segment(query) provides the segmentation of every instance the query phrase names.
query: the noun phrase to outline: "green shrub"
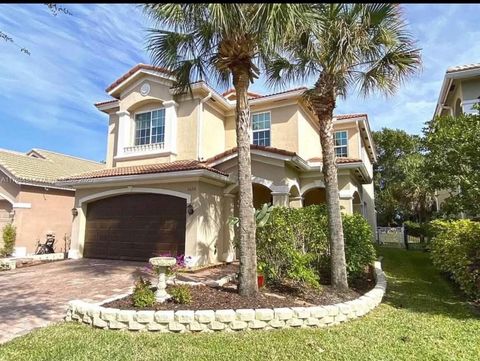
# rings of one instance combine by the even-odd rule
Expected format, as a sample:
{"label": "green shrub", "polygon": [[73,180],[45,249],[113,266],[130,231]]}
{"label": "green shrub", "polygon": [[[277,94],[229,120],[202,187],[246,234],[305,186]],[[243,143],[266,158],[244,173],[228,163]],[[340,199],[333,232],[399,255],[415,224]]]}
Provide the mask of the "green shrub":
{"label": "green shrub", "polygon": [[467,295],[475,299],[480,299],[480,223],[468,220],[446,221],[436,220],[431,222],[435,235],[432,239],[430,244],[431,256],[434,265],[443,271],[448,273],[453,279]]}
{"label": "green shrub", "polygon": [[192,296],[189,287],[185,285],[179,285],[173,287],[169,290],[169,294],[171,295],[174,302],[180,304],[190,304],[192,300]]}
{"label": "green shrub", "polygon": [[155,295],[151,288],[151,282],[148,280],[144,280],[141,276],[137,282],[136,282],[132,297],[134,307],[149,307],[154,305],[155,301]]}
{"label": "green shrub", "polygon": [[407,221],[403,223],[406,228],[408,234],[414,237],[419,237],[422,242],[426,240],[430,240],[433,235],[433,229],[430,223],[418,223],[410,221]]}
{"label": "green shrub", "polygon": [[372,241],[373,239],[373,235],[371,227],[365,218],[359,214],[355,214],[351,215],[343,215],[343,227],[345,243],[345,251],[347,267],[347,270],[349,277],[356,277],[363,273],[368,265],[371,265],[376,259],[376,252]]}
{"label": "green shrub", "polygon": [[10,223],[6,225],[5,225],[2,231],[3,241],[3,247],[1,250],[1,256],[8,256],[12,254],[13,253],[16,239],[16,227]]}
{"label": "green shrub", "polygon": [[[267,224],[263,227],[257,230],[257,256],[267,282],[277,282],[286,278],[307,283],[313,286],[319,286],[320,274],[330,273],[330,255],[328,237],[328,219],[325,205],[314,205],[298,209],[279,207],[274,208]],[[349,277],[355,277],[362,273],[365,268],[374,262],[376,255],[372,241],[373,235],[369,224],[361,215],[343,215],[347,268]]]}

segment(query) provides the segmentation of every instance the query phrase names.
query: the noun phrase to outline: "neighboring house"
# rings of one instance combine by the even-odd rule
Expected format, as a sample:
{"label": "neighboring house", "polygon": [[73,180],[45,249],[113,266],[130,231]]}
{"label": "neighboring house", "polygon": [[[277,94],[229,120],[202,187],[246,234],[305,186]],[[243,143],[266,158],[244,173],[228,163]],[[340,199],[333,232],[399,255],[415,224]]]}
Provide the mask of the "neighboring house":
{"label": "neighboring house", "polygon": [[[140,63],[112,84],[106,90],[114,99],[96,104],[97,108],[109,116],[107,163],[106,169],[63,179],[59,185],[75,187],[78,215],[73,221],[71,258],[82,257],[143,260],[162,253],[187,254],[198,264],[230,260],[235,257],[233,246],[234,230],[228,220],[237,213],[237,162],[235,120],[235,92],[231,90],[221,95],[203,81],[192,84],[192,93],[175,97],[172,90],[173,80],[167,70]],[[298,207],[325,202],[325,191],[321,166],[321,150],[316,119],[301,98],[305,87],[268,95],[250,93],[253,125],[251,149],[254,205],[258,207],[267,202],[283,206]],[[346,213],[362,213],[375,228],[375,216],[372,177],[372,164],[376,158],[367,116],[363,114],[339,115],[334,122],[341,205]]]}
{"label": "neighboring house", "polygon": [[[458,116],[464,113],[471,114],[479,112],[472,108],[474,104],[480,103],[480,63],[452,67],[448,68],[444,77],[435,111],[434,116]],[[450,195],[449,190],[438,190],[436,196],[436,206],[437,210],[441,210],[442,204]]]}
{"label": "neighboring house", "polygon": [[[64,236],[71,236],[72,208],[74,204],[74,190],[70,187],[59,186],[54,183],[60,178],[78,173],[101,169],[106,165],[40,149],[33,149],[25,154],[7,150],[0,150],[0,230],[11,221],[16,227],[17,234],[16,241],[16,246],[25,247],[28,254],[34,254],[38,240],[44,242],[47,233],[54,233],[57,239],[55,250],[59,252],[65,251]],[[3,242],[0,232],[0,249]]]}

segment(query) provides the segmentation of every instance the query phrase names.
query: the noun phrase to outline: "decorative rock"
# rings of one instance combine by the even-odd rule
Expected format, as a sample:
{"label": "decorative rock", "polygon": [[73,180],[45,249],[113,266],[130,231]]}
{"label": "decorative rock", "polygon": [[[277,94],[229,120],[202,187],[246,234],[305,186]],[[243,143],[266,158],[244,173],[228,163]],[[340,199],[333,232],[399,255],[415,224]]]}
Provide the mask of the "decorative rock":
{"label": "decorative rock", "polygon": [[90,325],[92,324],[92,318],[89,316],[88,315],[84,315],[82,321],[83,319],[83,323],[86,323]]}
{"label": "decorative rock", "polygon": [[334,316],[338,314],[339,313],[339,309],[335,306],[337,305],[326,305],[328,306],[324,306],[327,311],[327,312],[329,316]]}
{"label": "decorative rock", "polygon": [[190,323],[194,321],[195,315],[194,317],[195,313],[196,312],[187,310],[184,310],[180,311],[176,311],[175,314],[175,321],[182,323]]}
{"label": "decorative rock", "polygon": [[296,318],[305,319],[309,317],[310,317],[310,311],[308,308],[304,307],[292,307],[292,309]]}
{"label": "decorative rock", "polygon": [[225,329],[225,324],[217,321],[214,321],[210,323],[209,327],[211,330],[218,331]]}
{"label": "decorative rock", "polygon": [[174,315],[175,315],[174,311],[156,311],[154,315],[154,318],[155,322],[160,323],[168,323],[172,321],[174,321],[175,317]]}
{"label": "decorative rock", "polygon": [[251,321],[255,320],[255,310],[251,309],[237,309],[236,312],[236,318],[241,321]]}
{"label": "decorative rock", "polygon": [[121,310],[117,315],[116,319],[119,321],[124,322],[126,322],[133,321],[136,314],[136,311],[130,310]]}
{"label": "decorative rock", "polygon": [[343,322],[347,320],[347,316],[344,314],[341,313],[337,315],[334,318],[334,322],[338,322],[339,323]]}
{"label": "decorative rock", "polygon": [[257,320],[253,320],[248,323],[248,327],[251,329],[261,329],[266,327],[267,325],[267,323],[263,321]]}
{"label": "decorative rock", "polygon": [[321,318],[327,316],[328,314],[328,310],[324,307],[320,306],[316,306],[314,307],[310,307],[310,313],[311,317],[317,318]]}
{"label": "decorative rock", "polygon": [[293,318],[286,321],[286,325],[290,327],[299,327],[303,325],[303,320],[298,318]]}
{"label": "decorative rock", "polygon": [[100,307],[96,305],[91,304],[90,306],[85,309],[86,316],[87,315],[93,318],[96,317],[98,317],[100,314]]}
{"label": "decorative rock", "polygon": [[236,318],[236,313],[234,310],[230,309],[226,310],[219,310],[215,311],[215,317],[217,321],[225,323],[231,322],[235,320]]}
{"label": "decorative rock", "polygon": [[274,320],[269,321],[268,325],[272,327],[273,328],[281,328],[285,327],[285,321],[277,319],[272,319]]}
{"label": "decorative rock", "polygon": [[274,318],[278,320],[287,320],[293,317],[294,311],[290,308],[275,308],[274,311]]}
{"label": "decorative rock", "polygon": [[201,323],[209,323],[215,320],[215,311],[211,310],[197,310],[199,311],[195,311],[195,320]]}
{"label": "decorative rock", "polygon": [[139,331],[144,329],[145,327],[145,325],[137,322],[135,321],[129,321],[128,324],[128,329],[132,331]]}
{"label": "decorative rock", "polygon": [[345,315],[350,313],[352,309],[351,308],[350,306],[344,303],[342,303],[337,305],[340,314],[344,314]]}
{"label": "decorative rock", "polygon": [[124,323],[119,321],[113,320],[112,320],[108,322],[108,328],[113,329],[123,329],[127,327],[128,326]]}
{"label": "decorative rock", "polygon": [[265,308],[261,309],[256,309],[255,312],[255,316],[256,320],[264,321],[268,321],[273,319],[274,315],[274,313],[273,309],[268,309]]}
{"label": "decorative rock", "polygon": [[305,320],[305,325],[312,327],[318,326],[320,323],[319,319],[311,317]]}
{"label": "decorative rock", "polygon": [[327,316],[319,319],[319,323],[322,325],[326,325],[330,324],[334,322],[334,317],[332,316]]}
{"label": "decorative rock", "polygon": [[168,329],[173,332],[184,332],[185,330],[185,325],[182,324],[178,322],[173,321],[168,324]]}
{"label": "decorative rock", "polygon": [[117,316],[120,311],[121,310],[115,309],[103,308],[100,314],[100,316],[103,320],[107,321],[111,321],[116,320]]}
{"label": "decorative rock", "polygon": [[233,330],[237,331],[246,329],[248,326],[247,322],[243,321],[234,320],[230,325],[230,328]]}
{"label": "decorative rock", "polygon": [[154,321],[154,311],[138,311],[136,314],[135,320],[140,323],[149,323]]}
{"label": "decorative rock", "polygon": [[187,326],[188,330],[194,332],[200,332],[205,330],[206,329],[206,325],[198,322],[196,320],[188,325]]}
{"label": "decorative rock", "polygon": [[99,317],[94,317],[93,322],[93,326],[100,328],[104,328],[108,326],[108,323]]}
{"label": "decorative rock", "polygon": [[167,326],[165,324],[161,324],[154,322],[147,324],[147,326],[146,326],[148,331],[162,331],[166,330]]}

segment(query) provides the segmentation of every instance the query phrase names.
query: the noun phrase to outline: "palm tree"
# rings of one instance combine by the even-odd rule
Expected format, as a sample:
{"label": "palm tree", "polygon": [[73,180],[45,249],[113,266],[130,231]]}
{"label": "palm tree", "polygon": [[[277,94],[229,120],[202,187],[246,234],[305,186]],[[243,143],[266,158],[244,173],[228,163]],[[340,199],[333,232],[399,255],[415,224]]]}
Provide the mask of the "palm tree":
{"label": "palm tree", "polygon": [[239,293],[245,296],[253,295],[258,291],[256,274],[257,270],[256,257],[255,228],[251,174],[250,139],[249,131],[251,126],[250,109],[247,94],[250,85],[259,75],[260,69],[270,53],[275,50],[283,35],[292,31],[295,24],[304,14],[305,5],[289,4],[226,4],[147,4],[144,8],[146,12],[161,27],[150,30],[147,49],[152,55],[153,64],[171,69],[176,78],[177,88],[180,92],[185,92],[193,81],[213,79],[217,84],[224,86],[232,82],[236,92],[236,133],[238,154],[240,266]]}
{"label": "palm tree", "polygon": [[356,89],[365,95],[377,90],[389,94],[394,93],[398,86],[420,67],[420,51],[416,48],[412,37],[407,31],[399,6],[392,4],[316,4],[311,7],[315,15],[311,22],[304,23],[304,29],[290,35],[285,41],[284,51],[273,58],[268,65],[268,78],[272,84],[283,84],[288,81],[308,80],[313,76],[317,79],[313,88],[305,92],[305,97],[318,119],[323,162],[323,171],[329,220],[332,284],[336,289],[348,289],[342,222],[339,201],[339,197],[333,138],[333,114],[338,96],[346,96],[349,90]]}

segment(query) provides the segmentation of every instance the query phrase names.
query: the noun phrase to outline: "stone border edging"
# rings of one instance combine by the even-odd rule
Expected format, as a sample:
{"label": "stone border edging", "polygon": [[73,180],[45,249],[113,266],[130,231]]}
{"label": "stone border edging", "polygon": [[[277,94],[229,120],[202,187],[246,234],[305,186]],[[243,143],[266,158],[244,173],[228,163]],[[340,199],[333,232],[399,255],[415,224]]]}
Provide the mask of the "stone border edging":
{"label": "stone border edging", "polygon": [[22,257],[15,258],[17,257],[4,258],[0,259],[0,266],[4,267],[9,270],[13,270],[17,268],[16,267],[17,260],[35,260],[46,261],[44,260],[51,261],[61,260],[65,259],[65,254],[63,253],[50,253],[48,254],[33,255]]}
{"label": "stone border edging", "polygon": [[332,305],[304,307],[290,307],[280,308],[207,310],[151,311],[122,310],[103,307],[99,304],[90,303],[78,300],[70,301],[65,320],[89,324],[96,328],[138,331],[150,331],[182,333],[187,332],[212,332],[219,331],[230,332],[243,330],[264,329],[275,329],[291,327],[324,327],[334,325],[363,316],[380,304],[386,290],[386,278],[379,261],[374,263],[374,273],[377,284],[374,288],[357,299]]}

